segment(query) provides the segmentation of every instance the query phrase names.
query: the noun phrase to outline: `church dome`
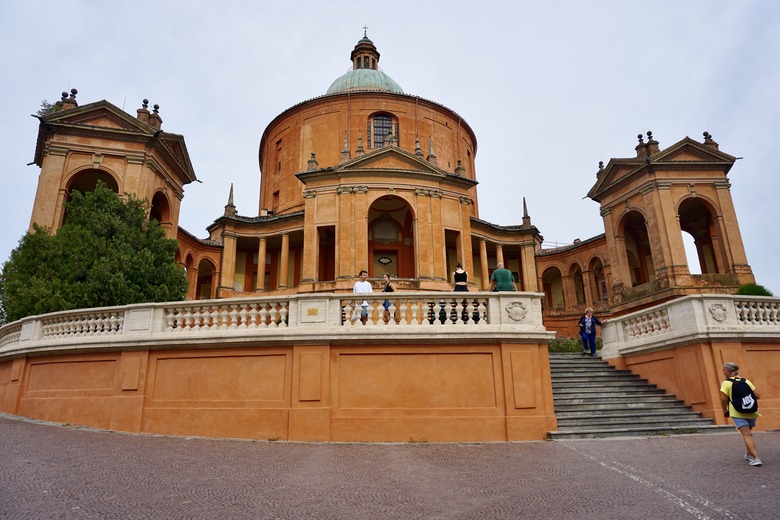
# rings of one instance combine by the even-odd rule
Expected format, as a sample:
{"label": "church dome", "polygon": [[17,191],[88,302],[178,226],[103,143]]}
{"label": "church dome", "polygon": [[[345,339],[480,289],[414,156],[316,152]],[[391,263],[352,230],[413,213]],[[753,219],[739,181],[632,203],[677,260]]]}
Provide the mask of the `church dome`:
{"label": "church dome", "polygon": [[401,87],[389,76],[381,70],[365,69],[351,70],[335,80],[325,94],[332,94],[353,91],[381,91],[402,94],[404,93]]}
{"label": "church dome", "polygon": [[402,88],[391,78],[377,67],[380,55],[373,43],[364,32],[364,37],[357,43],[351,54],[352,69],[334,81],[325,94],[332,94],[355,91],[377,91],[404,94]]}

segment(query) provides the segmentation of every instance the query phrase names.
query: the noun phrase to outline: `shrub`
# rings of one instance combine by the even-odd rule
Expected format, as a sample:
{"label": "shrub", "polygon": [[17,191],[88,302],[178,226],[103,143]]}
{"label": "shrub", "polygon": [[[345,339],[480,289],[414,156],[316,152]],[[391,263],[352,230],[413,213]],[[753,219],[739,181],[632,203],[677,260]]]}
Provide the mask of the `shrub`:
{"label": "shrub", "polygon": [[[559,338],[556,337],[548,342],[548,352],[572,352],[577,353],[583,351],[583,346],[581,338],[578,335],[577,337]],[[601,337],[596,337],[596,344],[597,350],[601,350],[603,342]]]}
{"label": "shrub", "polygon": [[768,289],[761,285],[753,283],[749,283],[739,287],[736,293],[737,295],[760,296],[767,296],[771,297],[775,295]]}

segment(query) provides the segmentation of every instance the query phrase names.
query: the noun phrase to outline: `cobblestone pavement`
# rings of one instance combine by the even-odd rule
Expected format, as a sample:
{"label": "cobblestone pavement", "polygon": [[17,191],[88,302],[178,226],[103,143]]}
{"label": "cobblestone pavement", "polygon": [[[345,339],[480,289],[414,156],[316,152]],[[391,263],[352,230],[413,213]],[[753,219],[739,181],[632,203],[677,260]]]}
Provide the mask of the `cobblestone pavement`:
{"label": "cobblestone pavement", "polygon": [[0,414],[0,517],[4,519],[534,519],[780,519],[780,432],[757,432],[755,436],[764,467],[750,467],[742,460],[743,444],[738,433],[602,440],[504,443],[312,444],[122,434],[35,421]]}

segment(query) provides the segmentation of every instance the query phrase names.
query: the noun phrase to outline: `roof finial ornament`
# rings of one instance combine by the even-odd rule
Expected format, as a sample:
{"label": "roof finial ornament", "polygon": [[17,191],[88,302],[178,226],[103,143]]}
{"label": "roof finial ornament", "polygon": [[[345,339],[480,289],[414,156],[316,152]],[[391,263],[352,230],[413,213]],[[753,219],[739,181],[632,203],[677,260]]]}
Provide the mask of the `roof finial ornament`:
{"label": "roof finial ornament", "polygon": [[462,176],[465,172],[465,168],[462,164],[462,163],[461,159],[457,159],[457,164],[455,170],[455,175],[460,176]]}
{"label": "roof finial ornament", "polygon": [[643,135],[643,134],[639,133],[637,136],[638,139],[640,144],[644,144]]}
{"label": "roof finial ornament", "polygon": [[429,150],[428,155],[426,158],[427,161],[434,165],[438,166],[438,160],[433,148],[433,140],[432,136],[429,136],[429,144],[428,148]]}
{"label": "roof finial ornament", "polygon": [[660,150],[659,142],[654,139],[652,131],[647,131],[647,136],[648,140],[647,145],[647,156],[651,156],[659,152]]}
{"label": "roof finial ornament", "polygon": [[316,159],[316,155],[315,152],[311,152],[311,157],[308,161],[307,171],[314,171],[318,169],[319,167],[318,163]]}
{"label": "roof finial ornament", "polygon": [[227,205],[225,207],[224,216],[233,216],[237,214],[237,210],[234,204],[233,187],[233,183],[231,183]]}
{"label": "roof finial ornament", "polygon": [[415,155],[422,157],[423,153],[420,144],[419,137],[420,136],[416,135],[415,140]]}
{"label": "roof finial ornament", "polygon": [[364,32],[364,38],[367,38],[367,31],[368,27],[367,26],[363,26]]}
{"label": "roof finial ornament", "polygon": [[704,145],[705,145],[712,148],[716,150],[719,150],[719,146],[717,142],[715,142],[712,136],[708,131],[704,131],[703,135],[704,137]]}
{"label": "roof finial ornament", "polygon": [[532,225],[531,220],[531,218],[528,212],[526,201],[526,197],[523,197],[523,213],[522,222],[524,227],[529,227]]}
{"label": "roof finial ornament", "polygon": [[74,88],[70,90],[70,94],[68,97],[68,92],[63,91],[61,100],[59,101],[60,109],[65,110],[72,109],[78,107],[78,103],[76,99],[76,96],[78,92],[77,89]]}
{"label": "roof finial ornament", "polygon": [[364,155],[365,151],[363,146],[362,135],[362,134],[359,130],[358,135],[358,146],[356,150],[356,156],[359,156]]}

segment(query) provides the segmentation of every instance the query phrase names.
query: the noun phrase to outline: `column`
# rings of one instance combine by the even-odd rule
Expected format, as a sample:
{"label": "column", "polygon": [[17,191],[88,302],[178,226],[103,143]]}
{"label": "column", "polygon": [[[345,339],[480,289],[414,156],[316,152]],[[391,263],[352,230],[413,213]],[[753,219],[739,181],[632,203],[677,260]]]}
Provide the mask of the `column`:
{"label": "column", "polygon": [[264,292],[265,269],[266,267],[266,237],[260,237],[259,240],[257,266],[258,271],[255,282],[255,291]]}
{"label": "column", "polygon": [[583,285],[586,307],[593,307],[594,301],[594,296],[593,292],[594,286],[594,279],[591,271],[583,271],[582,274]]}
{"label": "column", "polygon": [[500,244],[496,244],[496,253],[497,263],[504,263],[503,250],[502,245]]}
{"label": "column", "polygon": [[279,289],[286,289],[288,280],[289,248],[289,234],[286,233],[282,235],[281,255],[280,262],[279,276],[277,285]]}
{"label": "column", "polygon": [[231,231],[223,230],[222,236],[223,242],[223,252],[221,260],[221,272],[220,289],[234,290],[235,265],[236,259],[236,235]]}
{"label": "column", "polygon": [[441,201],[442,193],[436,190],[432,190],[430,197],[431,209],[432,253],[433,253],[431,274],[434,280],[448,281],[446,259],[445,231],[441,213]]}
{"label": "column", "polygon": [[319,234],[316,224],[317,218],[317,195],[315,190],[304,190],[303,195],[305,202],[304,225],[304,233],[302,251],[301,276],[300,280],[301,284],[312,283],[316,281],[318,277],[318,270],[320,253]]}
{"label": "column", "polygon": [[338,217],[338,224],[336,230],[337,263],[336,272],[336,280],[345,279],[352,280],[357,274],[354,263],[354,224],[352,214],[352,197],[350,193],[351,188],[338,188],[337,193]]}
{"label": "column", "polygon": [[30,229],[32,229],[32,224],[36,223],[44,227],[48,227],[54,232],[60,225],[62,213],[61,209],[65,191],[60,189],[60,184],[65,174],[65,161],[69,152],[68,148],[50,144],[46,148],[46,153],[38,179],[38,183],[30,223]]}
{"label": "column", "polygon": [[186,275],[188,283],[188,288],[186,292],[186,299],[193,300],[198,298],[197,289],[198,273],[198,269],[195,267],[186,267]]}
{"label": "column", "polygon": [[488,259],[486,242],[484,239],[480,239],[480,258],[481,268],[482,290],[487,291],[490,285],[488,263]]}
{"label": "column", "polygon": [[539,284],[538,275],[536,269],[535,250],[535,246],[532,240],[530,242],[524,243],[521,247],[521,263],[523,276],[522,285],[524,291],[539,292]]}

